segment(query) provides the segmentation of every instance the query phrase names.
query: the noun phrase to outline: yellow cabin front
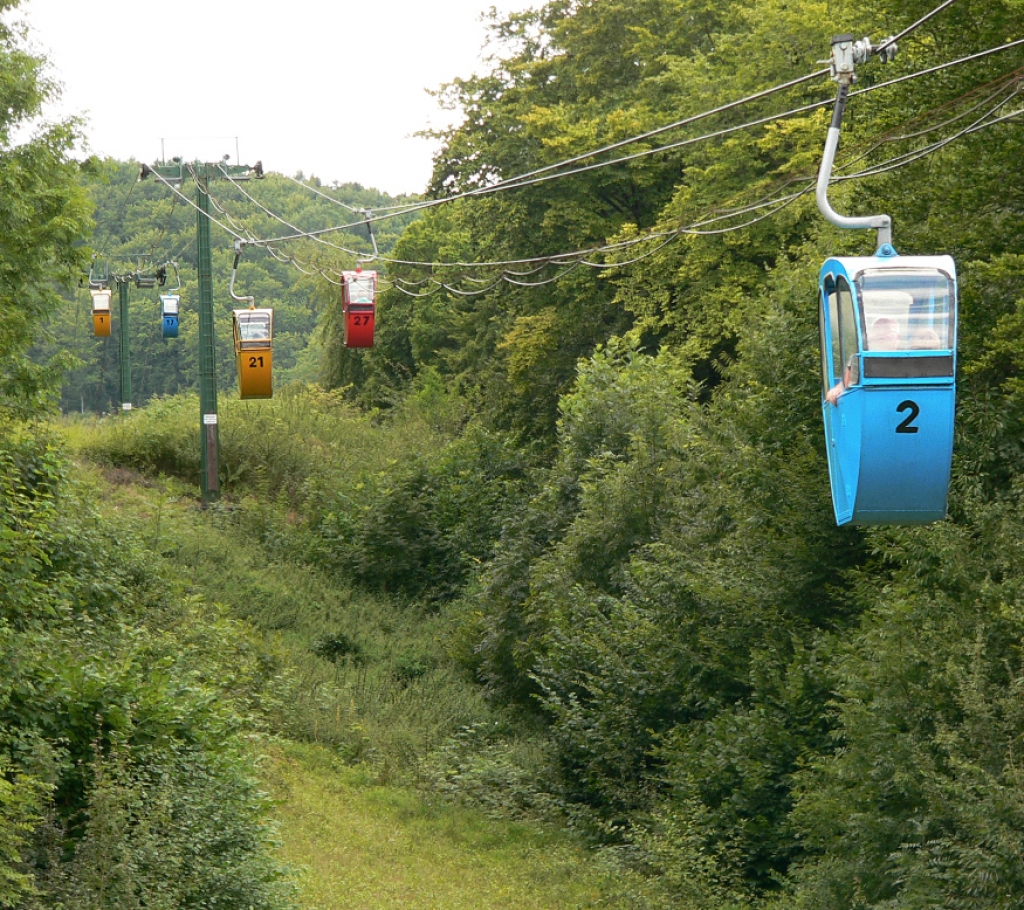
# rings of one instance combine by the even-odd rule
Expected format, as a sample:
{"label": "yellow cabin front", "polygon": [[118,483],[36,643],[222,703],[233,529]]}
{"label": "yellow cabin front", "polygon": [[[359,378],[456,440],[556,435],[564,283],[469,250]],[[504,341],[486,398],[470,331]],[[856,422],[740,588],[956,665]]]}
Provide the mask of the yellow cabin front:
{"label": "yellow cabin front", "polygon": [[240,399],[272,399],[272,360],[273,310],[268,308],[233,310],[233,326]]}

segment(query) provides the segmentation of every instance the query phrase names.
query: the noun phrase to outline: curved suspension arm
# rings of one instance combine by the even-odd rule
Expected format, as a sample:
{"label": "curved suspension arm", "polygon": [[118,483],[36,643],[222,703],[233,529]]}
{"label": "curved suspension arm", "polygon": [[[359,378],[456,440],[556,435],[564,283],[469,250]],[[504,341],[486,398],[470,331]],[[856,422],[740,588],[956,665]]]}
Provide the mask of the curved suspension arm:
{"label": "curved suspension arm", "polygon": [[88,279],[88,285],[90,289],[105,289],[110,278],[106,275],[94,277],[94,271],[96,268],[96,262],[97,256],[94,254],[90,263]]}
{"label": "curved suspension arm", "polygon": [[247,304],[249,309],[255,309],[255,298],[252,296],[239,296],[234,293],[234,286],[243,243],[242,241],[236,240],[235,245],[235,255],[229,285],[229,293],[233,300]]}
{"label": "curved suspension arm", "polygon": [[168,291],[169,294],[174,294],[180,291],[181,287],[180,274],[178,270],[178,265],[176,261],[169,261],[165,264],[173,268],[175,276],[175,286]]}
{"label": "curved suspension arm", "polygon": [[371,220],[371,213],[368,208],[363,208],[359,211],[363,214],[373,249],[373,257],[358,257],[357,266],[363,262],[370,262],[375,260],[379,257],[379,253],[375,236],[373,230]]}

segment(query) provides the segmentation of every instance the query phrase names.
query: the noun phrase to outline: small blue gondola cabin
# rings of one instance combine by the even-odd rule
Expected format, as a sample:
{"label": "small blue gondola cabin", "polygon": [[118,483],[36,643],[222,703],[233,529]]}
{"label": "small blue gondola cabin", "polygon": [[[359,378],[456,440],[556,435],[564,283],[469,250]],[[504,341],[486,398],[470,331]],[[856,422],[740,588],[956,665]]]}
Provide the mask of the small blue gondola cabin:
{"label": "small blue gondola cabin", "polygon": [[160,295],[162,326],[162,338],[178,338],[179,324],[180,296],[176,294]]}
{"label": "small blue gondola cabin", "polygon": [[950,256],[900,256],[886,243],[871,257],[832,257],[823,264],[819,274],[822,404],[833,503],[837,525],[912,525],[938,521],[946,516],[953,441],[955,393],[957,292],[955,265]]}

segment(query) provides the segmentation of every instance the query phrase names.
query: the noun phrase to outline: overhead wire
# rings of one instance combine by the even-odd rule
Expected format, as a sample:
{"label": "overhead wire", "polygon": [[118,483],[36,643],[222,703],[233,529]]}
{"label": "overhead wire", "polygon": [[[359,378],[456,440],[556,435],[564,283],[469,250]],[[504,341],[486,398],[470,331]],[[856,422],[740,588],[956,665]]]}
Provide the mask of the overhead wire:
{"label": "overhead wire", "polygon": [[[198,212],[237,240],[246,243],[251,243],[255,237],[243,227],[237,229],[230,227],[196,204],[156,170],[150,172],[174,193]],[[224,210],[215,199],[207,187],[201,189],[209,200],[228,221],[235,223],[231,215]],[[189,170],[194,182],[199,186],[198,178],[190,165]],[[324,279],[337,286],[339,283],[323,273]],[[292,258],[289,263],[302,271]],[[190,241],[185,249],[194,241]],[[266,245],[258,244],[265,247]],[[270,252],[274,255],[274,251]]]}
{"label": "overhead wire", "polygon": [[[927,135],[956,123],[1001,95],[1005,95],[1004,103],[1021,90],[1020,76],[1024,72],[1024,68],[1019,68],[977,89],[972,90],[957,98],[921,115],[903,126],[922,121],[925,117],[940,111],[944,111],[995,85],[995,90],[990,91],[976,104],[945,120],[914,132],[898,132],[892,130],[882,135],[859,153],[846,159],[842,164],[836,167],[837,172],[848,169],[877,149],[887,144],[905,141]],[[807,184],[816,182],[815,176],[788,177],[780,184],[776,184],[775,195],[795,183]],[[762,198],[766,201],[774,194],[769,194]],[[833,180],[843,179],[837,174]],[[857,172],[861,177],[865,172]]]}
{"label": "overhead wire", "polygon": [[[658,252],[682,234],[709,235],[721,234],[745,228],[771,217],[800,198],[814,191],[814,177],[807,177],[804,188],[792,193],[765,200],[702,220],[689,225],[651,233],[614,244],[605,245],[587,252],[608,252],[659,239],[658,245],[631,259],[601,263],[579,260],[578,264],[603,269],[621,268],[641,261]],[[897,156],[888,161],[836,179],[841,180],[861,179],[901,167],[932,153],[966,135],[1023,115],[1023,108],[992,119],[992,114],[1004,106],[1009,99],[1005,99],[981,117],[952,136],[945,137],[916,152]],[[485,293],[496,286],[497,281],[478,291],[468,291],[456,288],[448,283],[435,281],[435,287],[430,291],[410,296],[428,296],[443,289],[467,296]],[[736,217],[742,214],[752,214],[761,210],[766,210],[741,223],[712,229],[711,224]],[[396,290],[409,294],[400,284],[395,283]],[[392,279],[398,283],[402,279]]]}
{"label": "overhead wire", "polygon": [[356,213],[360,211],[354,207],[347,204],[294,177],[286,175],[288,179],[302,187],[327,200],[346,209],[351,212]]}
{"label": "overhead wire", "polygon": [[[852,95],[865,93],[900,83],[908,79],[930,74],[952,66],[972,61],[1004,49],[1024,45],[1024,39],[1004,45],[904,76],[863,88],[850,93]],[[680,141],[642,154],[649,154],[688,143],[718,137],[727,133],[759,125],[786,117],[824,107],[832,103],[832,99],[814,103],[771,117],[763,118],[700,137]],[[469,263],[465,262],[439,263],[446,266],[469,267],[476,265],[494,266],[520,264],[537,261],[546,257],[535,257],[527,260],[511,260],[504,262]],[[383,256],[382,261],[396,265],[417,266],[435,265],[430,263],[401,260]]]}
{"label": "overhead wire", "polygon": [[[768,116],[696,137],[689,137],[680,141],[628,156],[570,171],[538,178],[536,182],[558,179],[610,164],[621,163],[640,157],[722,137],[731,133],[824,107],[832,103],[832,99],[827,99],[778,114]],[[476,262],[447,262],[440,265],[461,267],[474,266],[495,266],[527,264],[541,260],[546,260],[554,257],[546,256],[511,260]],[[387,264],[414,266],[422,266],[434,264],[421,261],[403,260],[382,255],[376,258]],[[266,243],[279,242],[284,239],[297,239],[300,235],[296,237],[278,238],[262,241]],[[532,183],[523,183],[515,187],[532,185]]]}
{"label": "overhead wire", "polygon": [[[230,227],[222,221],[200,207],[157,171],[151,170],[153,174],[178,197],[234,238],[245,243],[253,243],[256,237],[243,226],[236,227]],[[235,220],[219,203],[207,188],[200,188],[215,208],[232,224],[238,224]],[[194,182],[199,186],[199,179],[190,165],[189,172]],[[323,273],[324,278],[335,285],[340,284]],[[290,263],[298,268],[295,262],[291,258]],[[266,244],[253,244],[266,247]]]}
{"label": "overhead wire", "polygon": [[178,251],[178,252],[169,257],[169,261],[176,261],[180,259],[188,249],[196,243],[196,239],[193,234]]}
{"label": "overhead wire", "polygon": [[[350,254],[360,255],[355,251],[322,240],[322,234],[355,227],[440,204],[462,198],[527,186],[553,179],[559,179],[599,167],[630,161],[640,157],[670,150],[689,144],[719,137],[741,129],[745,129],[826,106],[832,103],[832,99],[812,103],[774,116],[761,118],[698,137],[691,137],[630,155],[603,162],[597,162],[582,168],[554,173],[549,172],[608,151],[660,134],[722,111],[728,110],[823,75],[828,70],[822,70],[800,78],[692,117],[569,159],[510,178],[487,187],[482,187],[460,194],[405,207],[392,207],[397,210],[392,214],[382,214],[364,218],[360,221],[319,230],[302,232],[287,236],[260,239],[254,237],[246,241],[270,249],[272,244],[301,239],[314,239]],[[378,257],[383,263],[415,267],[498,268],[507,268],[506,276],[501,279],[528,286],[536,283],[517,282],[513,279],[536,273],[552,264],[568,265],[573,269],[582,264],[597,268],[608,268],[621,267],[627,263],[592,263],[583,258],[596,254],[613,252],[626,246],[662,236],[655,233],[630,241],[626,244],[606,244],[572,252],[520,259],[486,262],[453,262],[447,263],[401,260],[384,256]],[[1016,47],[1024,43],[1023,39],[998,46],[923,70],[853,91],[851,95],[861,94],[927,75]],[[743,210],[724,215],[720,215],[687,228],[676,229],[666,233],[670,238],[682,233],[722,233],[726,231],[740,229],[771,215],[804,193],[801,192],[763,203],[767,206],[776,206],[766,215],[760,215],[756,218],[743,224],[712,230],[701,230],[705,226],[722,219],[737,217]],[[853,179],[858,176],[867,176],[883,172],[880,168],[888,170],[917,159],[918,155],[902,163],[898,157],[868,170],[859,175],[849,175],[835,179]],[[886,47],[950,5],[955,0],[949,0],[881,46]],[[232,180],[241,193],[272,217],[294,230],[299,231],[297,227],[276,215],[243,190]],[[511,272],[510,266],[537,265],[534,269],[524,273]],[[328,200],[338,202],[331,197],[297,180],[289,178]],[[977,121],[974,125],[948,141],[985,126]],[[479,292],[457,291],[448,287],[453,293],[474,294]],[[961,114],[947,122],[955,122],[967,114]],[[493,283],[478,293],[483,293],[497,285]],[[224,228],[238,239],[243,239],[235,232]],[[339,203],[354,213],[356,208]],[[748,212],[758,210],[756,206],[744,210]],[[549,283],[551,279],[545,279],[542,284]],[[446,285],[441,284],[435,291]],[[1013,115],[1008,115],[1005,119],[1010,119]],[[931,127],[932,131],[940,127]]]}
{"label": "overhead wire", "polygon": [[[460,199],[491,193],[508,188],[516,188],[522,181],[653,137],[764,98],[828,74],[825,68],[758,92],[737,100],[654,129],[604,146],[552,164],[501,180],[485,187],[481,187],[433,200],[429,200],[406,205],[375,208],[381,214],[369,220],[375,221],[410,213]],[[326,199],[336,203],[354,213],[358,210],[293,178],[289,178]]]}
{"label": "overhead wire", "polygon": [[[382,213],[367,219],[373,222],[418,211],[461,199],[532,185],[533,181],[523,182],[556,169],[641,141],[764,98],[827,74],[829,70],[825,68],[717,107],[579,155],[501,180],[493,184],[437,199],[401,206],[385,207],[375,210]],[[331,232],[365,224],[365,220],[337,226],[306,234]],[[615,159],[600,166],[631,160],[631,156],[621,159]],[[558,175],[567,176],[590,169],[583,168]],[[288,237],[268,239],[269,243],[292,238]],[[643,154],[649,154],[665,149],[659,148]],[[535,182],[545,182],[551,176]],[[832,102],[822,101],[821,106]],[[705,136],[692,141],[701,141]],[[329,199],[325,194],[317,193]]]}
{"label": "overhead wire", "polygon": [[[217,219],[213,217],[210,213],[205,211],[164,177],[156,170],[149,171],[161,182],[165,185],[175,194],[198,212],[206,217],[214,224],[236,239],[244,241],[248,239],[227,226]],[[194,174],[192,179],[197,179]]]}
{"label": "overhead wire", "polygon": [[976,104],[942,121],[924,127],[914,132],[897,132],[896,128],[879,137],[875,142],[864,149],[856,158],[847,160],[846,166],[869,155],[877,149],[888,143],[904,141],[924,136],[949,126],[961,120],[1003,93],[1010,97],[1020,91],[1020,82],[1024,68],[1018,68],[933,110],[901,125],[900,129],[904,129],[924,120],[927,115],[947,110],[956,104],[988,90]]}
{"label": "overhead wire", "polygon": [[162,226],[157,236],[154,240],[145,259],[152,264],[156,249],[159,244],[165,235],[169,226],[171,219],[173,219],[176,202],[176,197],[172,196],[170,199],[170,210],[166,218],[162,222]]}
{"label": "overhead wire", "polygon": [[[393,214],[384,212],[366,219],[293,235],[280,236],[262,241],[269,243],[322,235],[359,226],[367,222],[378,222],[399,214],[406,214],[465,198],[476,197],[507,190],[528,187],[618,164],[626,163],[648,156],[678,149],[690,145],[723,137],[730,134],[826,107],[834,103],[834,99],[830,97],[777,114],[770,115],[694,137],[689,137],[628,155],[569,170],[527,178],[533,172],[508,179],[488,187],[479,188],[465,193],[428,201]],[[992,48],[879,83],[853,90],[848,94],[852,97],[896,85],[1021,46],[1024,39],[1018,39]],[[592,156],[594,152],[566,161],[577,160]],[[695,120],[722,109],[717,109],[697,116]],[[747,99],[742,99],[727,107],[745,103]],[[551,166],[546,169],[564,166],[565,161]],[[668,130],[681,122],[659,129]],[[828,71],[824,70],[813,74],[819,76]],[[640,136],[622,142],[637,141]]]}
{"label": "overhead wire", "polygon": [[1024,110],[1018,110],[998,118],[984,122],[991,114],[1005,106],[1009,99],[1006,99],[969,126],[954,134],[923,147],[876,166],[865,169],[855,175],[843,176],[839,177],[836,181],[843,181],[853,179],[861,179],[896,169],[933,153],[962,137],[994,125],[1020,116],[1024,114]]}
{"label": "overhead wire", "polygon": [[[335,269],[325,269],[319,266],[311,266],[291,254],[281,254],[271,245],[257,242],[255,234],[238,219],[233,217],[213,196],[207,188],[206,192],[214,206],[234,225],[249,237],[248,243],[264,248],[278,261],[292,265],[305,276],[318,275],[338,287],[343,283],[331,276],[341,276],[340,272]],[[270,217],[295,229],[297,228],[265,206],[243,188],[222,165],[218,165],[220,172],[234,188],[246,199]],[[360,253],[319,238],[311,238],[329,247],[359,257]]]}
{"label": "overhead wire", "polygon": [[[362,213],[366,208],[357,208],[342,201],[297,178],[288,175],[287,179],[323,198],[353,213]],[[408,210],[420,204],[423,200],[417,199],[416,201],[388,206],[379,206],[375,205],[371,208],[376,212],[394,212],[388,217],[400,217]],[[356,223],[356,225],[366,224],[364,220]]]}
{"label": "overhead wire", "polygon": [[[256,199],[249,193],[235,180],[231,176],[224,167],[220,165],[221,172],[231,185],[244,197],[271,218],[297,231],[302,231],[298,227],[275,213]],[[316,236],[301,239],[310,239],[336,250],[358,257],[362,254],[358,251],[350,249],[323,239],[324,238]]]}
{"label": "overhead wire", "polygon": [[[494,185],[469,191],[465,195],[479,195],[483,192],[495,192],[501,189],[531,185],[535,181],[523,182],[537,174],[536,182],[568,176],[598,167],[603,167],[680,147],[684,145],[715,138],[740,129],[746,129],[781,118],[807,112],[832,103],[830,99],[810,104],[770,117],[763,118],[702,136],[689,138],[610,161],[595,163],[586,167],[540,177],[547,172],[577,161],[662,133],[698,119],[733,108],[823,75],[826,70],[822,70],[695,116],[601,148],[570,159],[513,177]],[[850,94],[858,94],[896,84],[911,78],[916,78],[1017,46],[1024,41],[1015,41],[921,71],[854,91]],[[383,214],[371,218],[365,217],[362,221],[315,231],[302,232],[292,235],[266,239],[253,239],[254,244],[265,246],[290,240],[308,238],[322,240],[321,234],[354,227],[391,216]],[[473,267],[516,265],[552,257],[536,257],[532,260],[514,260],[486,263],[443,263],[448,266]],[[884,47],[908,33],[955,1],[948,0],[924,17],[905,29],[891,40],[881,46]],[[426,206],[455,200],[455,195],[421,205],[402,208],[398,214],[404,214]],[[398,260],[388,257],[380,257],[382,261],[398,265],[435,265],[428,263]],[[263,207],[268,214],[297,231],[296,227]],[[303,183],[309,189],[329,200],[338,201]],[[328,244],[351,254],[359,255],[355,251],[333,244]],[[241,192],[257,205],[263,206],[242,190]],[[353,212],[355,208],[341,204]],[[295,182],[301,182],[291,178]]]}
{"label": "overhead wire", "polygon": [[[796,86],[828,73],[829,69],[825,68],[708,111],[693,116],[582,154],[499,182],[491,186],[479,188],[432,202],[452,201],[456,199],[505,188],[515,188],[521,180],[553,170],[660,134],[756,100],[760,100],[780,91]],[[875,49],[876,54],[887,48],[951,5],[956,0],[947,0]],[[608,164],[630,159],[618,159]],[[822,105],[832,102],[826,101]]]}
{"label": "overhead wire", "polygon": [[[132,181],[129,186],[128,191],[124,197],[119,207],[118,212],[111,224],[112,225],[120,222],[123,216],[128,202],[134,190],[137,181]],[[114,228],[110,227],[107,231],[104,240],[103,246],[98,254],[94,255],[94,260],[98,259],[102,260],[104,256]]]}
{"label": "overhead wire", "polygon": [[[652,255],[672,242],[679,233],[715,234],[722,233],[747,227],[772,216],[785,207],[790,205],[809,191],[810,186],[782,198],[761,203],[740,209],[727,214],[696,223],[689,227],[676,229],[668,232],[668,237],[654,249],[646,252],[642,255],[626,261],[618,261],[610,263],[593,263],[583,259],[579,259],[567,269],[550,279],[536,283],[530,283],[530,286],[549,284],[553,280],[557,280],[569,271],[582,264],[599,268],[620,268],[640,261]],[[730,218],[736,215],[756,211],[767,206],[772,206],[769,211],[741,224],[712,230],[701,229],[702,226],[724,218]],[[928,154],[961,136],[982,128],[982,121],[992,113],[998,110],[1008,102],[1010,98],[1004,98],[993,109],[965,130],[932,145],[924,154]],[[947,0],[941,5],[896,36],[883,44],[882,48],[887,47],[908,33],[951,4],[955,0]],[[843,179],[850,179],[854,176],[870,175],[902,166],[921,157],[923,153],[919,153],[896,158],[895,163],[884,169],[875,168],[864,170],[861,174],[849,176]],[[462,292],[442,284],[437,290],[441,288],[463,294],[468,293],[484,293],[497,285],[492,285],[478,292]],[[510,284],[520,285],[526,285],[510,278],[506,272],[503,276]],[[828,102],[809,104],[807,109],[811,110]],[[998,118],[999,121],[1018,116],[1021,112],[1016,112],[1004,118]],[[954,118],[951,122],[961,119],[967,115],[963,114]],[[615,161],[627,161],[640,156],[630,156],[625,159]],[[653,149],[642,154],[651,154],[656,150],[665,150],[661,149]],[[612,248],[605,247],[600,250],[605,253]],[[985,101],[981,101],[973,110],[977,110],[977,106],[981,106]],[[577,173],[590,167],[567,173]],[[649,240],[652,234],[648,234],[643,240]],[[582,160],[590,156],[584,156],[576,160]],[[667,147],[673,147],[677,143],[673,143]],[[568,176],[564,173],[557,176]],[[537,270],[546,266],[541,265]],[[973,54],[971,58],[976,58]],[[543,170],[535,173],[541,173]],[[930,130],[934,131],[935,127]],[[641,242],[639,238],[637,242]]]}
{"label": "overhead wire", "polygon": [[888,49],[891,45],[895,44],[907,35],[914,31],[923,24],[953,4],[957,0],[947,0],[898,33],[885,40],[879,47],[875,49],[875,53],[880,53]]}

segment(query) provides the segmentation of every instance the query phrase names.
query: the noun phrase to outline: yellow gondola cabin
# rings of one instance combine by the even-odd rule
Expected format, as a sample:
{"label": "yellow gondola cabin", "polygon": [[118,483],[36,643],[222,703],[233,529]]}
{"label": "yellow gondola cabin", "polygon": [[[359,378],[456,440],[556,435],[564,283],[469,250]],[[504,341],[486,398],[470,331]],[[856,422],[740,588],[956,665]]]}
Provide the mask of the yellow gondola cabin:
{"label": "yellow gondola cabin", "polygon": [[94,332],[95,337],[109,337],[111,333],[111,305],[112,291],[107,288],[91,289]]}
{"label": "yellow gondola cabin", "polygon": [[240,399],[272,399],[272,362],[273,310],[268,308],[233,309],[233,330],[238,373]]}

